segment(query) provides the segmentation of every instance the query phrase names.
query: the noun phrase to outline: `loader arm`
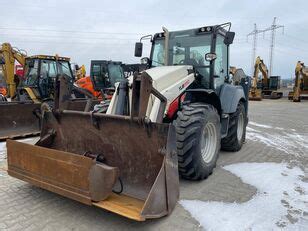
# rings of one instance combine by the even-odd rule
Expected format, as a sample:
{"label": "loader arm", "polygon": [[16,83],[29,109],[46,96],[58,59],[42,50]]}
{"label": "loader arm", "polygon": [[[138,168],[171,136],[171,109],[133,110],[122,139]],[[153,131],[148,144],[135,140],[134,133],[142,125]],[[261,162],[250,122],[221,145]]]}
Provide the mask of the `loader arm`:
{"label": "loader arm", "polygon": [[8,43],[3,43],[1,47],[0,52],[5,60],[5,64],[1,64],[3,65],[3,71],[5,80],[7,84],[8,90],[8,96],[12,98],[15,94],[16,90],[16,84],[14,80],[14,70],[15,60],[17,60],[24,68],[26,55],[15,49]]}

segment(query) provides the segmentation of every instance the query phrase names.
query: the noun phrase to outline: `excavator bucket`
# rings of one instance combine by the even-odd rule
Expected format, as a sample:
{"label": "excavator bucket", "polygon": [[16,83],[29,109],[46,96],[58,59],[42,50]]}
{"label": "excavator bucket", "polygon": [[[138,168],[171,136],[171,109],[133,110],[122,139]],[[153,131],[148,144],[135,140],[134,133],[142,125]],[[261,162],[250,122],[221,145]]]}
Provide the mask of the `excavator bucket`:
{"label": "excavator bucket", "polygon": [[[44,113],[42,124],[41,138],[35,145],[31,145],[10,140],[7,141],[8,174],[37,186],[89,205],[95,206],[115,213],[134,220],[141,221],[152,218],[158,218],[171,213],[179,197],[179,182],[175,134],[175,129],[172,124],[154,123],[141,116],[143,110],[145,95],[139,91],[140,101],[139,116],[109,115],[98,113],[74,111],[70,110],[58,110]],[[144,86],[142,81],[138,86]],[[149,95],[151,91],[145,91]]]}
{"label": "excavator bucket", "polygon": [[26,136],[31,135],[36,135],[40,133],[40,123],[39,118],[40,104],[34,103],[28,102],[30,103],[22,103],[4,102],[0,104],[0,140],[8,138],[13,138]]}
{"label": "excavator bucket", "polygon": [[[41,103],[35,103],[28,101],[30,102],[0,102],[0,140],[4,140],[8,138],[13,138],[24,137],[32,135],[40,135],[40,122],[41,114],[40,110],[41,106]],[[70,100],[68,103],[68,108],[71,110],[84,111],[88,102],[84,99],[78,99],[76,100]],[[95,100],[91,102],[89,109],[93,108],[94,104],[99,101]]]}

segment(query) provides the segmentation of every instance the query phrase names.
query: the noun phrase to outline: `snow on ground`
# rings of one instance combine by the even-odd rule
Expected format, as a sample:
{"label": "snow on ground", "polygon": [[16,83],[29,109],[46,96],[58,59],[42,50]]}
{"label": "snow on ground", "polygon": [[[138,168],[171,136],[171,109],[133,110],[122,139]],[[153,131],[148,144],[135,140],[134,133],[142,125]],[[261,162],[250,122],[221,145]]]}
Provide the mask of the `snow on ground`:
{"label": "snow on ground", "polygon": [[199,221],[201,226],[206,230],[226,230],[230,231],[251,230],[308,230],[308,183],[301,181],[304,173],[299,168],[295,167],[291,169],[286,164],[268,163],[239,163],[226,166],[223,168],[234,174],[241,178],[244,183],[252,185],[257,188],[257,194],[250,200],[242,204],[235,203],[213,202],[207,202],[195,200],[181,200],[180,203],[195,219]]}
{"label": "snow on ground", "polygon": [[0,142],[0,162],[3,158],[4,160],[4,158],[6,154],[6,142]]}
{"label": "snow on ground", "polygon": [[[260,124],[253,122],[249,122],[249,126],[247,128],[246,138],[249,140],[261,142],[269,146],[277,149],[289,154],[296,156],[300,156],[307,155],[308,151],[308,134],[301,134],[297,133],[295,129],[288,129],[277,127],[273,127],[269,125]],[[264,128],[261,130],[257,128]]]}
{"label": "snow on ground", "polygon": [[251,121],[248,123],[251,124],[251,125],[263,128],[272,128],[272,126],[268,125],[261,124]]}
{"label": "snow on ground", "polygon": [[[5,142],[0,142],[0,161],[4,161],[2,160],[6,159],[6,142],[4,141]],[[35,144],[37,142],[39,138],[37,137],[30,137],[32,138],[28,138],[17,140],[20,142],[31,144]]]}

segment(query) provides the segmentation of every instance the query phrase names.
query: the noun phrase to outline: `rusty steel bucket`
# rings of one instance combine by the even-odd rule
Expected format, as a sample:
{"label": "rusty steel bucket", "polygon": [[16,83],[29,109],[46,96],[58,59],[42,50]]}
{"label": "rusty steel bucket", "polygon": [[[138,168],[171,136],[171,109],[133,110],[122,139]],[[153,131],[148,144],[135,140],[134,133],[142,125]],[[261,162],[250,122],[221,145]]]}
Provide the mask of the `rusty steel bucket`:
{"label": "rusty steel bucket", "polygon": [[158,218],[169,214],[173,209],[179,197],[179,183],[175,135],[175,127],[171,124],[154,123],[144,120],[140,120],[128,116],[110,115],[95,113],[64,110],[56,113],[46,112],[43,119],[43,127],[40,139],[36,145],[31,145],[10,140],[7,141],[8,174],[37,186],[89,205],[93,205],[132,219],[140,221],[150,218]]}
{"label": "rusty steel bucket", "polygon": [[[35,103],[28,101],[30,102],[6,102],[0,103],[0,140],[4,140],[8,138],[16,138],[36,135],[40,135],[41,126],[40,128],[41,108],[41,103]],[[87,103],[87,99],[79,99],[71,100],[73,99],[67,101],[67,107],[69,110],[84,111],[86,107]],[[91,101],[90,105],[88,110],[92,110],[95,104],[100,102],[96,99]]]}
{"label": "rusty steel bucket", "polygon": [[4,102],[0,104],[0,140],[8,138],[13,138],[31,135],[38,135],[40,132],[40,123],[39,118],[40,104],[31,102],[25,103]]}

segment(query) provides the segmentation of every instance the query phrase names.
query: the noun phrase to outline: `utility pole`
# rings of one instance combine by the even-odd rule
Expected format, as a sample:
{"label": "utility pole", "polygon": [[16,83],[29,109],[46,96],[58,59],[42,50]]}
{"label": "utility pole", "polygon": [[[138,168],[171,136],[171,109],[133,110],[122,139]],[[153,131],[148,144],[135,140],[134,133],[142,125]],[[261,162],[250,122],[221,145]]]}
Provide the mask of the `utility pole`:
{"label": "utility pole", "polygon": [[263,32],[262,30],[258,30],[257,28],[257,24],[255,22],[254,26],[254,30],[248,34],[247,35],[247,41],[249,36],[253,36],[253,40],[252,53],[252,57],[251,72],[251,76],[255,75],[254,74],[254,63],[256,58],[257,42],[257,36],[258,34]]}
{"label": "utility pole", "polygon": [[270,42],[271,40],[270,47],[270,57],[269,72],[269,76],[271,76],[273,72],[273,58],[274,54],[275,40],[275,33],[277,29],[282,28],[284,32],[284,26],[282,25],[278,25],[277,26],[276,21],[277,18],[275,16],[273,22],[271,26],[263,30],[260,31],[264,33],[271,30],[271,37]]}

